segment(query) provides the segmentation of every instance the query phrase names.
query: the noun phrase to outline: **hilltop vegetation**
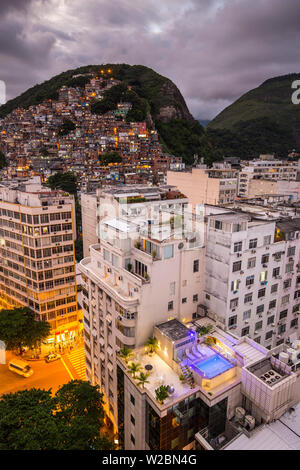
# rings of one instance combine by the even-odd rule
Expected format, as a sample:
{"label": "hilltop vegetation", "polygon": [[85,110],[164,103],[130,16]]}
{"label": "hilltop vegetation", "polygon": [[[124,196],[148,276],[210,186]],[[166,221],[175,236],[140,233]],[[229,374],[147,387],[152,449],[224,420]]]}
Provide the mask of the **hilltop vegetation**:
{"label": "hilltop vegetation", "polygon": [[261,85],[245,94],[224,110],[207,125],[207,134],[221,152],[227,155],[249,157],[257,156],[261,153],[274,153],[280,156],[286,156],[292,149],[300,150],[300,106],[292,104],[291,97],[293,91],[291,87],[293,80],[300,80],[300,74],[292,74],[269,79]]}

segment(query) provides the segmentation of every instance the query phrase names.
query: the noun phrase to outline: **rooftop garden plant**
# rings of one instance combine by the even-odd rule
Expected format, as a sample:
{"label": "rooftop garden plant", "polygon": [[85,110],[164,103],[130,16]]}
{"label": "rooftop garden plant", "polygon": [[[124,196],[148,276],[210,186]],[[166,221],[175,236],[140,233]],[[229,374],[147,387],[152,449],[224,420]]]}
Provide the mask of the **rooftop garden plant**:
{"label": "rooftop garden plant", "polygon": [[133,356],[133,350],[125,346],[124,347],[120,349],[119,354],[121,358],[125,360],[126,364],[128,362],[129,358]]}
{"label": "rooftop garden plant", "polygon": [[138,373],[141,369],[141,364],[139,363],[131,363],[128,369],[129,373],[134,377],[132,378],[136,378],[136,373]]}
{"label": "rooftop garden plant", "polygon": [[147,340],[146,344],[145,344],[148,349],[149,354],[153,354],[158,348],[158,342],[157,338],[153,337],[149,337]]}
{"label": "rooftop garden plant", "polygon": [[207,334],[211,333],[212,329],[213,331],[213,326],[209,324],[210,325],[205,326],[197,327],[196,331],[197,331],[199,337],[203,336]]}
{"label": "rooftop garden plant", "polygon": [[149,380],[147,380],[149,376],[149,373],[145,373],[141,372],[140,373],[138,377],[137,376],[138,386],[142,386],[143,390],[144,389],[145,383],[149,383]]}
{"label": "rooftop garden plant", "polygon": [[156,389],[155,388],[155,393],[157,401],[161,404],[163,404],[165,399],[168,398],[169,394],[168,389],[169,391],[169,386],[161,385],[161,386]]}

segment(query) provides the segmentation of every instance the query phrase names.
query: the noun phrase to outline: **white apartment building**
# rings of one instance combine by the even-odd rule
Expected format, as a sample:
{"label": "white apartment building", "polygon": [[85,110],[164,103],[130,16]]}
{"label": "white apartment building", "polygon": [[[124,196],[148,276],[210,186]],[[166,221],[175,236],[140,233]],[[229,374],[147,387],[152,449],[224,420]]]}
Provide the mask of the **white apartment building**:
{"label": "white apartment building", "polygon": [[299,219],[277,222],[273,220],[263,220],[252,215],[234,212],[224,212],[217,215],[208,216],[206,248],[205,289],[204,302],[210,315],[214,315],[223,325],[225,329],[233,330],[238,336],[249,336],[269,349],[274,346],[298,338],[298,314],[299,310],[298,289],[300,279],[297,273],[300,256],[300,245],[299,234],[300,228]]}
{"label": "white apartment building", "polygon": [[22,183],[14,182],[0,184],[0,308],[8,308],[15,306],[27,306],[31,308],[37,318],[50,322],[53,337],[57,340],[65,340],[74,335],[78,328],[78,316],[74,252],[75,222],[74,197],[61,191],[53,191],[49,188],[42,187],[39,176]]}
{"label": "white apartment building", "polygon": [[[275,160],[272,156],[266,156],[262,155],[260,159],[247,162],[242,168],[238,174],[238,181],[237,194],[241,197],[253,197],[260,193],[261,195],[259,183],[256,183],[252,180],[267,180],[275,182],[276,181],[296,181],[300,166],[300,159],[298,162],[292,161]],[[263,193],[271,192],[266,189]],[[292,191],[295,191],[295,188],[291,188]],[[284,186],[283,191],[287,190]],[[257,191],[257,194],[253,193]]]}
{"label": "white apartment building", "polygon": [[[120,447],[129,450],[212,450],[225,448],[237,439],[249,441],[269,423],[279,419],[286,412],[299,402],[300,395],[299,390],[300,352],[298,340],[289,350],[283,344],[270,351],[247,337],[240,338],[217,327],[214,321],[206,317],[184,325],[175,319],[154,326],[153,335],[158,341],[158,350],[152,355],[143,347],[134,349],[134,355],[129,360],[123,359],[121,354],[117,356],[117,377],[118,437]],[[130,372],[130,363],[140,363],[140,372],[147,373],[147,380],[144,384],[140,383],[139,375]],[[162,402],[156,392],[161,385],[167,387],[168,395]],[[197,328],[203,329],[209,325],[213,328],[207,333],[203,333],[200,337],[196,332]]]}
{"label": "white apartment building", "polygon": [[[114,197],[119,213],[123,214],[124,218],[110,218],[105,216],[101,219],[100,230],[100,243],[90,246],[90,256],[83,259],[78,267],[82,274],[83,296],[83,308],[85,335],[85,347],[87,374],[92,383],[98,383],[105,395],[108,415],[116,427],[117,411],[117,395],[116,352],[125,346],[132,348],[142,346],[152,333],[154,325],[172,318],[188,321],[197,316],[198,306],[202,301],[200,297],[203,290],[202,266],[204,262],[203,236],[199,237],[200,229],[193,233],[190,229],[182,236],[182,212],[186,199],[176,200],[157,201],[156,210],[152,208],[157,217],[149,224],[148,214],[149,206],[143,202],[124,204]],[[173,214],[177,205],[177,216]],[[163,209],[167,203],[169,209]]]}

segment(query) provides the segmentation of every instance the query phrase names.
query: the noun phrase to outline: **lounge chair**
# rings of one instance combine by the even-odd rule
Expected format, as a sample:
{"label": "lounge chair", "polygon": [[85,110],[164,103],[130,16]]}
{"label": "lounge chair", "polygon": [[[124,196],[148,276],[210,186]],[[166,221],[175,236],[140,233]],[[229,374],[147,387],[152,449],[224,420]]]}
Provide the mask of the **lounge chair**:
{"label": "lounge chair", "polygon": [[192,352],[196,357],[200,358],[201,356],[201,355],[197,350],[195,346],[192,348]]}
{"label": "lounge chair", "polygon": [[196,356],[195,356],[192,354],[191,353],[187,348],[185,351],[187,357],[191,360],[195,360],[197,359]]}

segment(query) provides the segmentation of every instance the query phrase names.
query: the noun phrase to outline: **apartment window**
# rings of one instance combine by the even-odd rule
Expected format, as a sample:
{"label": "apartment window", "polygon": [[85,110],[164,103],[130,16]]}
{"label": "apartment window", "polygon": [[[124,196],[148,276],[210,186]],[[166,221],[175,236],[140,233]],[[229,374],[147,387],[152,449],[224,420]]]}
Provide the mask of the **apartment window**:
{"label": "apartment window", "polygon": [[246,279],[246,286],[250,286],[254,284],[254,275],[250,275],[252,276],[248,276]]}
{"label": "apartment window", "polygon": [[267,332],[265,336],[265,340],[271,339],[273,335],[273,334],[272,330],[271,330]]}
{"label": "apartment window", "polygon": [[267,264],[269,261],[269,255],[264,254],[263,256],[262,254],[261,263],[263,264]]}
{"label": "apartment window", "polygon": [[234,243],[234,253],[241,252],[242,250],[242,242],[238,242]]}
{"label": "apartment window", "polygon": [[287,308],[286,310],[280,312],[279,319],[280,320],[281,320],[287,317],[288,312]]}
{"label": "apartment window", "polygon": [[259,344],[261,341],[261,337],[258,337],[254,339],[255,342]]}
{"label": "apartment window", "polygon": [[129,419],[131,419],[131,423],[135,426],[135,419],[131,414],[131,418]]}
{"label": "apartment window", "polygon": [[193,265],[193,272],[196,273],[194,272],[199,272],[199,260],[194,260]]}
{"label": "apartment window", "polygon": [[285,271],[287,273],[289,273],[293,271],[294,264],[293,262],[291,263],[286,264]]}
{"label": "apartment window", "polygon": [[275,284],[271,286],[271,293],[276,293],[278,290],[278,284]]}
{"label": "apartment window", "polygon": [[250,330],[249,326],[246,327],[241,330],[241,336],[243,336],[248,335]]}
{"label": "apartment window", "polygon": [[263,305],[259,305],[256,310],[256,313],[259,314],[263,312],[264,310],[264,305],[262,304]]}
{"label": "apartment window", "polygon": [[292,282],[291,278],[286,280],[285,280],[283,284],[284,289],[286,289],[290,287],[291,285],[291,280]]}
{"label": "apartment window", "polygon": [[248,263],[247,265],[248,269],[253,268],[256,266],[256,259],[255,257],[253,258],[248,259]]}
{"label": "apartment window", "polygon": [[173,257],[174,255],[174,246],[172,245],[168,245],[164,247],[164,257],[165,259],[169,259]]}
{"label": "apartment window", "polygon": [[283,305],[289,302],[289,296],[290,298],[289,294],[287,295],[286,295],[282,297],[282,301],[281,304]]}
{"label": "apartment window", "polygon": [[133,435],[131,433],[131,441],[135,446],[135,439]]}
{"label": "apartment window", "polygon": [[39,224],[39,215],[34,215],[33,218],[33,224],[35,225]]}
{"label": "apartment window", "polygon": [[104,249],[103,250],[103,256],[104,260],[109,261],[110,259],[110,254],[108,250]]}
{"label": "apartment window", "polygon": [[253,249],[257,247],[257,238],[255,239],[251,239],[249,242],[249,249]]}
{"label": "apartment window", "polygon": [[290,326],[292,328],[296,326],[298,326],[298,318],[296,318],[292,320]]}
{"label": "apartment window", "polygon": [[237,307],[238,305],[238,298],[234,299],[233,298],[230,302],[230,308],[232,309]]}
{"label": "apartment window", "polygon": [[294,299],[300,298],[300,290],[299,290],[295,292],[294,295]]}
{"label": "apartment window", "polygon": [[262,329],[263,322],[261,321],[257,322],[256,321],[255,327],[255,331],[260,331],[258,330]]}
{"label": "apartment window", "polygon": [[270,245],[271,241],[271,235],[267,235],[269,236],[264,236],[264,245]]}
{"label": "apartment window", "polygon": [[246,320],[250,318],[251,316],[251,310],[248,310],[244,312],[243,315],[243,320]]}
{"label": "apartment window", "polygon": [[119,265],[119,257],[113,254],[112,255],[112,265],[116,267],[120,266]]}
{"label": "apartment window", "polygon": [[198,300],[198,294],[194,294],[196,295],[193,295],[193,302],[197,302]]}
{"label": "apartment window", "polygon": [[273,271],[273,276],[275,279],[278,275],[279,277],[280,271],[280,267],[276,267],[278,268],[274,268]]}
{"label": "apartment window", "polygon": [[300,304],[296,304],[298,305],[294,305],[293,308],[292,312],[294,313],[300,311]]}
{"label": "apartment window", "polygon": [[276,307],[276,299],[272,300],[269,304],[269,309],[272,309]]}
{"label": "apartment window", "polygon": [[289,247],[287,251],[287,256],[290,257],[294,256],[295,254],[296,248],[294,245],[293,247]]}
{"label": "apartment window", "polygon": [[235,316],[230,317],[228,322],[228,326],[230,327],[236,325],[237,323],[237,315],[233,315]]}
{"label": "apartment window", "polygon": [[286,329],[286,324],[282,325],[279,325],[278,330],[278,334],[280,334],[285,333]]}
{"label": "apartment window", "polygon": [[244,302],[245,304],[251,302],[252,302],[252,300],[253,294],[251,293],[247,294],[246,294],[244,298]]}
{"label": "apartment window", "polygon": [[173,301],[169,301],[171,302],[168,302],[168,311],[173,310]]}
{"label": "apartment window", "polygon": [[268,317],[267,321],[267,325],[269,325],[274,323],[274,317],[275,319],[274,315],[269,317]]}
{"label": "apartment window", "polygon": [[258,298],[261,298],[265,296],[266,290],[264,287],[262,290],[261,288],[258,292]]}
{"label": "apartment window", "polygon": [[134,396],[130,394],[130,401],[134,406],[135,404],[135,400]]}
{"label": "apartment window", "polygon": [[237,292],[239,288],[240,281],[241,280],[237,279],[233,281],[232,280],[231,287],[231,291],[233,291],[234,293],[238,293]]}
{"label": "apartment window", "polygon": [[169,291],[170,295],[175,295],[175,282],[171,282],[170,285]]}
{"label": "apartment window", "polygon": [[182,304],[187,303],[187,298],[182,298]]}
{"label": "apartment window", "polygon": [[242,262],[240,261],[235,262],[233,263],[233,267],[232,272],[242,271],[241,270]]}

